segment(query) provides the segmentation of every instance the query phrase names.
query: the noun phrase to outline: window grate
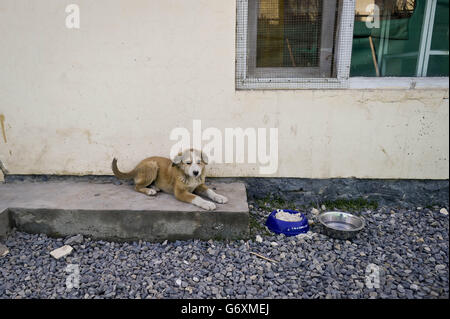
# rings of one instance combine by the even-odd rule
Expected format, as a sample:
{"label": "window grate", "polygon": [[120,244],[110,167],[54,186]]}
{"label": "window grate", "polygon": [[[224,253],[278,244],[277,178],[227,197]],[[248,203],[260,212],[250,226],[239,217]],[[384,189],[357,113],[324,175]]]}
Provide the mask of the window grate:
{"label": "window grate", "polygon": [[346,87],[347,83],[351,52],[351,46],[354,12],[354,0],[237,0],[237,31],[236,88],[241,89],[339,88]]}

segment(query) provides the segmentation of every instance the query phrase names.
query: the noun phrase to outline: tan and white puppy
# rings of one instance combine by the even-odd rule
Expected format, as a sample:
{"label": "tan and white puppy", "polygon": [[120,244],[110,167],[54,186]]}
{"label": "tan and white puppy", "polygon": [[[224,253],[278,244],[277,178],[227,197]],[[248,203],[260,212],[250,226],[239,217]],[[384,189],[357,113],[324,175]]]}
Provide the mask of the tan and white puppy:
{"label": "tan and white puppy", "polygon": [[205,166],[208,162],[208,157],[202,152],[194,149],[190,149],[179,153],[172,161],[170,159],[162,157],[150,157],[140,162],[131,172],[125,173],[118,170],[117,163],[117,159],[113,158],[112,169],[115,176],[120,179],[134,179],[135,185],[135,190],[150,196],[154,195],[161,190],[167,193],[174,194],[177,199],[184,202],[191,203],[206,210],[214,210],[217,206],[212,202],[204,199],[198,195],[205,196],[214,201],[222,204],[228,201],[226,197],[216,193],[205,185],[205,179],[206,173]]}

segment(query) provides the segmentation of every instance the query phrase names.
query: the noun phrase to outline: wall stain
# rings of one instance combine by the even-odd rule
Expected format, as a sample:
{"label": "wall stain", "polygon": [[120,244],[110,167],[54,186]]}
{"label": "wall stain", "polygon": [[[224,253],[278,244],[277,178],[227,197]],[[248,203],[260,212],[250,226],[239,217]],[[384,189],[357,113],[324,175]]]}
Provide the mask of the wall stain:
{"label": "wall stain", "polygon": [[395,165],[394,164],[394,161],[392,160],[390,156],[382,146],[379,146],[381,150],[387,158],[388,161],[391,166]]}
{"label": "wall stain", "polygon": [[290,131],[292,135],[296,136],[297,134],[297,125],[295,124],[296,125],[291,125],[290,127]]}
{"label": "wall stain", "polygon": [[0,114],[0,123],[2,131],[3,138],[5,143],[7,143],[6,132],[4,123],[5,119],[5,116],[2,114]]}
{"label": "wall stain", "polygon": [[85,135],[87,139],[89,144],[93,144],[92,135],[90,131],[91,130],[84,129],[86,130],[82,130],[77,128],[66,128],[64,129],[57,129],[56,132],[59,135],[63,137],[68,137],[74,134],[80,134]]}
{"label": "wall stain", "polygon": [[88,130],[84,130],[83,132],[86,136],[88,140],[88,143],[91,144],[92,144],[91,132]]}

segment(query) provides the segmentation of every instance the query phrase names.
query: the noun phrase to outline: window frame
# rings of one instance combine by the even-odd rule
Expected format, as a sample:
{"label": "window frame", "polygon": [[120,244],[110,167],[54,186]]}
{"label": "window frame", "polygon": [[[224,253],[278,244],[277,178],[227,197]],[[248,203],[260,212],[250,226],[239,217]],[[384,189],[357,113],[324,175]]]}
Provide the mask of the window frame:
{"label": "window frame", "polygon": [[[280,75],[287,76],[290,78],[306,78],[310,77],[315,78],[320,77],[327,78],[327,75],[333,75],[332,64],[332,59],[328,59],[331,55],[334,43],[335,42],[328,32],[321,34],[321,48],[319,56],[320,65],[316,67],[268,67],[258,68],[256,65],[257,53],[257,26],[259,7],[259,1],[249,1],[248,6],[248,30],[247,35],[248,39],[248,43],[247,70],[249,77],[256,78],[280,78]],[[322,8],[322,13],[323,17],[321,23],[321,30],[326,30],[333,29],[334,34],[335,16],[335,9],[338,0],[320,0],[330,2],[330,3]]]}
{"label": "window frame", "polygon": [[[356,0],[341,0],[339,9],[335,43],[334,69],[332,73],[336,77],[322,78],[316,77],[304,78],[256,77],[249,74],[248,54],[250,53],[249,32],[249,1],[255,0],[236,0],[236,57],[235,86],[236,90],[271,89],[374,89],[378,88],[397,89],[432,88],[449,88],[448,77],[349,77],[352,51],[355,11]],[[256,43],[253,44],[255,55],[256,60]],[[427,54],[434,53],[428,50]],[[429,2],[434,2],[437,0],[429,0]]]}
{"label": "window frame", "polygon": [[[292,89],[331,88],[344,88],[348,87],[348,83],[351,58],[351,50],[353,38],[353,28],[355,0],[341,0],[339,9],[335,43],[335,69],[331,71],[337,76],[324,78],[316,77],[294,78],[272,77],[260,77],[250,76],[248,58],[251,52],[256,50],[256,43],[250,46],[249,39],[249,1],[255,0],[237,0],[236,47],[236,89]],[[305,69],[304,71],[310,71]]]}

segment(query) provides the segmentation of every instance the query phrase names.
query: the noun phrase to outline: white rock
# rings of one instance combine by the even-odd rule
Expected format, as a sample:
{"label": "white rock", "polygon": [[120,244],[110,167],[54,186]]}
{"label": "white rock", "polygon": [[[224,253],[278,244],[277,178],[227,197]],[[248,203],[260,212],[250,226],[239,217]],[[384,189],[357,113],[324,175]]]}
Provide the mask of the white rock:
{"label": "white rock", "polygon": [[301,233],[295,236],[298,239],[310,239],[316,235],[316,234],[311,231],[306,232],[308,233]]}
{"label": "white rock", "polygon": [[320,213],[320,211],[318,209],[314,208],[312,208],[311,213],[314,215],[319,215]]}
{"label": "white rock", "polygon": [[255,237],[256,242],[261,243],[263,242],[263,240],[261,236],[260,235],[256,235],[256,239]]}
{"label": "white rock", "polygon": [[440,211],[440,213],[446,216],[448,215],[448,212],[446,208],[442,208]]}
{"label": "white rock", "polygon": [[0,257],[4,257],[5,256],[9,253],[9,249],[4,245],[0,243]]}
{"label": "white rock", "polygon": [[418,290],[420,288],[415,284],[411,284],[410,287],[410,289],[414,290]]}
{"label": "white rock", "polygon": [[321,208],[324,212],[326,210],[326,206],[325,205],[321,205]]}
{"label": "white rock", "polygon": [[271,242],[271,244],[273,247],[278,246],[278,243],[274,242]]}
{"label": "white rock", "polygon": [[181,286],[182,281],[180,280],[182,279],[176,279],[175,283],[177,284],[175,285]]}
{"label": "white rock", "polygon": [[439,264],[435,266],[436,271],[441,271],[447,268],[446,267],[446,266],[442,264]]}
{"label": "white rock", "polygon": [[61,247],[54,250],[50,252],[50,255],[56,259],[58,259],[66,256],[70,254],[73,250],[73,248],[72,247],[68,245],[65,245]]}

